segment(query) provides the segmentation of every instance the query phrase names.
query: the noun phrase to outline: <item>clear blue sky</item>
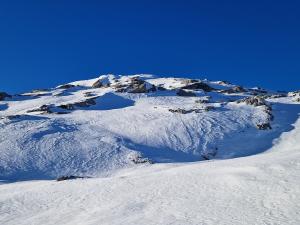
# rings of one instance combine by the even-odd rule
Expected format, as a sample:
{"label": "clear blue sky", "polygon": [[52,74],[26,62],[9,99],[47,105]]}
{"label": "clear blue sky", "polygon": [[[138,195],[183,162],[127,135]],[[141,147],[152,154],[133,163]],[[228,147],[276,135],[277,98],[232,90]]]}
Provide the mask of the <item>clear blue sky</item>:
{"label": "clear blue sky", "polygon": [[70,81],[90,78],[107,73],[124,74],[147,73],[174,76],[187,76],[195,78],[207,78],[213,80],[226,80],[248,86],[256,85],[278,90],[300,89],[300,1],[267,1],[263,0],[241,1],[188,0],[182,1],[145,1],[123,1],[59,0],[27,1],[3,0],[0,3],[0,90],[14,93],[36,88],[49,87]]}

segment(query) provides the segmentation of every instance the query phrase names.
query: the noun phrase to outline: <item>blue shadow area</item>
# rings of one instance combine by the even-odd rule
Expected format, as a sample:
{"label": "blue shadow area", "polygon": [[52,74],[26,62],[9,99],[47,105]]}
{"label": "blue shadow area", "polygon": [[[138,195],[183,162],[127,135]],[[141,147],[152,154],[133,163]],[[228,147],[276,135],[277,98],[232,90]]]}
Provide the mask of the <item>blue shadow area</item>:
{"label": "blue shadow area", "polygon": [[132,106],[134,105],[135,101],[123,97],[119,95],[117,95],[113,93],[107,93],[103,95],[96,99],[96,105],[86,108],[86,110],[108,110],[119,109]]}

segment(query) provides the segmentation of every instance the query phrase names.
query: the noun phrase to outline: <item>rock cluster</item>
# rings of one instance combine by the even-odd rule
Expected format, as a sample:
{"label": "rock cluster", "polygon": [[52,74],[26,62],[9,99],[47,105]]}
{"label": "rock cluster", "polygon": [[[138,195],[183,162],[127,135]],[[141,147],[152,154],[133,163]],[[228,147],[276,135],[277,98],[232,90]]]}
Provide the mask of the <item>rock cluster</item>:
{"label": "rock cluster", "polygon": [[169,109],[169,111],[173,113],[186,114],[194,112],[196,113],[200,113],[206,111],[210,111],[216,108],[212,106],[207,106],[203,108],[186,109],[179,108],[175,109]]}
{"label": "rock cluster", "polygon": [[89,98],[83,101],[79,102],[72,103],[60,105],[58,107],[62,108],[63,109],[70,110],[74,110],[76,106],[77,107],[88,107],[94,105],[96,105],[96,101],[95,101],[97,97],[92,97],[94,98]]}
{"label": "rock cluster", "polygon": [[248,105],[258,106],[267,105],[263,97],[259,96],[255,96],[253,97],[248,97],[244,99],[238,100],[237,103],[243,103],[243,102],[247,104]]}

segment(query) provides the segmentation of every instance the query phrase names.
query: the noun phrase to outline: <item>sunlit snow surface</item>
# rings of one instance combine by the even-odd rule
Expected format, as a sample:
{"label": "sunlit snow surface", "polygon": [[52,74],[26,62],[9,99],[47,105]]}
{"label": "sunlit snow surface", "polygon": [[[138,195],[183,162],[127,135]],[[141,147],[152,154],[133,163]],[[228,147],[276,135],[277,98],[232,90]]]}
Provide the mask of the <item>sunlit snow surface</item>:
{"label": "sunlit snow surface", "polygon": [[[267,104],[271,105],[274,120],[270,122],[272,129],[262,130],[257,129],[256,124],[266,121],[267,115],[263,106],[254,106],[235,102],[251,95],[250,91],[239,93],[227,94],[216,91],[205,92],[198,89],[194,97],[177,96],[175,91],[183,86],[184,79],[166,78],[153,78],[149,75],[139,76],[149,85],[161,86],[167,89],[144,93],[115,92],[113,87],[94,88],[90,87],[100,78],[70,83],[78,86],[67,89],[56,88],[0,100],[0,148],[0,176],[3,181],[0,187],[0,224],[188,224],[300,224],[299,208],[300,204],[300,124],[299,120],[300,104],[295,101],[295,96],[275,98],[266,98]],[[83,101],[87,99],[91,96],[96,97],[96,104],[86,107],[77,107],[73,110],[62,110],[59,106]],[[93,178],[58,182],[50,180],[63,175],[89,176]],[[112,83],[116,77],[125,85],[130,77],[109,75],[100,77],[103,83]],[[29,112],[43,105],[50,105],[53,112],[70,112],[65,114]],[[205,81],[208,85],[219,90],[225,90],[235,85]],[[151,160],[154,164],[136,164],[131,161],[135,156]],[[217,148],[216,154],[208,161],[204,160],[203,155]],[[178,108],[188,110],[199,110],[183,114],[169,111]],[[209,99],[209,103],[198,103],[204,99]],[[213,110],[203,110],[209,106],[213,106]]]}

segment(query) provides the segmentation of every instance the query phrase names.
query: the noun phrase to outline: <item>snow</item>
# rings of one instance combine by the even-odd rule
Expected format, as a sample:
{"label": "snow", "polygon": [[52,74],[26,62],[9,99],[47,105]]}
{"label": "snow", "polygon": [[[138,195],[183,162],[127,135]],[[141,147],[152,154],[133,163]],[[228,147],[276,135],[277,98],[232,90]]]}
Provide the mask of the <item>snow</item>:
{"label": "snow", "polygon": [[[300,118],[300,104],[295,102],[292,94],[279,98],[266,98],[267,104],[271,106],[274,120],[270,121],[265,106],[254,106],[234,101],[251,96],[251,92],[243,93],[225,94],[215,91],[211,92],[195,91],[197,97],[184,97],[176,95],[176,89],[181,88],[187,80],[183,78],[159,78],[149,75],[139,75],[146,83],[164,87],[170,90],[136,94],[123,92],[116,92],[112,86],[93,88],[93,83],[100,79],[106,84],[112,84],[117,81],[126,86],[135,75],[129,76],[103,75],[94,79],[69,83],[76,86],[66,89],[55,88],[13,97],[0,102],[0,144],[0,178],[3,182],[0,186],[0,224],[156,224],[227,224],[300,224],[300,216],[298,210],[300,203]],[[73,110],[60,109],[60,105],[78,103],[95,97],[96,104],[88,107],[77,107]],[[53,179],[63,175],[88,176],[92,178],[70,180],[58,182]],[[220,82],[201,80],[209,85],[224,90],[235,86]],[[47,104],[53,112],[70,112],[65,114],[29,112]],[[133,158],[147,158],[155,163],[134,164]],[[255,125],[270,122],[271,130],[259,130]],[[169,111],[179,109],[189,112],[184,114]],[[209,156],[212,160],[204,160],[203,156]],[[11,118],[14,114],[20,116]]]}
{"label": "snow", "polygon": [[298,141],[300,137],[300,120],[297,121],[295,129],[282,135],[274,146],[265,153],[248,157],[231,159],[179,164],[159,164],[120,171],[112,176],[105,178],[83,179],[62,182],[48,181],[34,181],[20,182],[0,185],[1,214],[0,219],[1,224],[107,224],[111,225],[118,224],[163,224],[221,224],[286,224],[295,225],[300,223],[299,207],[300,203],[300,149]]}

